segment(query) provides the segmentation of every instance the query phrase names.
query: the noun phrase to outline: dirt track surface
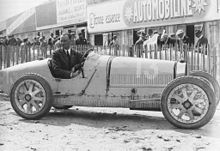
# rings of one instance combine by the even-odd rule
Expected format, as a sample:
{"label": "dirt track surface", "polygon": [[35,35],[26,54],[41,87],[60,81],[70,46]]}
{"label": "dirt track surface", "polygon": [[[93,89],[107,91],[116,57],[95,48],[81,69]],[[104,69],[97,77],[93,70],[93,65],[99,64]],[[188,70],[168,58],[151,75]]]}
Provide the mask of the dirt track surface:
{"label": "dirt track surface", "polygon": [[147,151],[220,151],[220,110],[217,111],[213,119],[209,124],[202,128],[197,130],[183,130],[175,128],[166,121],[161,112],[137,111],[132,111],[128,109],[114,108],[97,108],[75,107],[71,108],[71,110],[61,110],[57,111],[51,110],[49,114],[40,120],[25,120],[18,116],[11,107],[9,102],[4,101],[0,101],[0,151],[82,151],[109,151],[107,150],[115,151],[139,151],[137,150]]}

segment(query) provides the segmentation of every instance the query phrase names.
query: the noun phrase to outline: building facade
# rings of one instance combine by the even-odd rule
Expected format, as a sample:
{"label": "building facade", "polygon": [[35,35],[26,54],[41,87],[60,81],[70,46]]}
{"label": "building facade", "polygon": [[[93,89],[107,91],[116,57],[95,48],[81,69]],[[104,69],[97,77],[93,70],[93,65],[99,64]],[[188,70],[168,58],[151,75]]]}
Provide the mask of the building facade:
{"label": "building facade", "polygon": [[[119,40],[122,45],[132,46],[138,38],[136,32],[141,29],[147,33],[149,29],[161,33],[165,30],[169,34],[175,33],[179,29],[183,29],[189,38],[191,43],[195,43],[196,39],[194,35],[195,28],[200,28],[207,37],[210,43],[210,46],[219,47],[220,28],[220,4],[219,0],[205,0],[203,1],[195,0],[133,0],[112,0],[106,1],[94,1],[90,2],[87,9],[88,23],[88,31],[90,35],[90,39],[93,44],[104,45],[108,44],[108,42],[112,37],[112,35],[118,35]],[[102,39],[101,42],[97,43],[98,39]]]}

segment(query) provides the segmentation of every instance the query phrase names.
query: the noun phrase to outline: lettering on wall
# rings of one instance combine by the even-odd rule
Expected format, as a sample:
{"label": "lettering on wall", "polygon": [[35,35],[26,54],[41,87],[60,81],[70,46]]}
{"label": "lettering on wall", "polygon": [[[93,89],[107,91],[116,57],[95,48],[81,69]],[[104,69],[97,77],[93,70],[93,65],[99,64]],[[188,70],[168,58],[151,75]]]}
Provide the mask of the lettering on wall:
{"label": "lettering on wall", "polygon": [[70,24],[69,23],[68,21],[72,21],[72,23],[79,23],[85,21],[86,21],[86,9],[87,5],[86,4],[86,0],[58,0],[56,1],[57,11],[57,21],[58,23],[62,23],[67,22],[66,24]]}
{"label": "lettering on wall", "polygon": [[90,28],[94,28],[96,25],[109,24],[119,23],[121,21],[120,17],[121,19],[121,15],[119,13],[107,15],[105,16],[101,16],[100,14],[100,16],[93,13],[90,13],[89,16],[89,24]]}
{"label": "lettering on wall", "polygon": [[205,12],[208,5],[208,3],[204,0],[139,0],[131,1],[127,0],[127,1],[124,7],[124,13],[123,11],[125,22],[128,24],[144,23],[149,22],[159,21],[176,19],[181,18],[185,18],[190,17],[196,14],[199,15],[203,15]]}

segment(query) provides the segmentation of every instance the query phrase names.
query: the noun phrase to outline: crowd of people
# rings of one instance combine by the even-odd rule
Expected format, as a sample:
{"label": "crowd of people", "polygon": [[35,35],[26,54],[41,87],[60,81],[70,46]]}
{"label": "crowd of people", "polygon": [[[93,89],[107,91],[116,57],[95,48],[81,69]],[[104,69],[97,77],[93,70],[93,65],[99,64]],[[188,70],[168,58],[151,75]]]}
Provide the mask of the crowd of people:
{"label": "crowd of people", "polygon": [[[13,35],[6,37],[1,37],[0,40],[0,45],[9,46],[19,46],[23,45],[34,46],[38,46],[42,47],[49,46],[59,46],[60,38],[60,36],[56,35],[55,37],[53,33],[51,33],[49,38],[47,39],[46,40],[45,36],[37,36],[32,39],[28,38],[20,39],[19,37],[15,38]],[[82,33],[80,33],[79,32],[77,40],[73,34],[69,34],[70,39],[72,40],[72,44],[80,45],[87,44],[87,40],[83,37]]]}
{"label": "crowd of people", "polygon": [[[195,50],[196,49],[203,47],[207,48],[208,44],[208,41],[201,30],[196,30],[194,34],[198,39],[195,44],[190,39],[185,33],[184,30],[180,29],[175,33],[168,34],[164,29],[162,33],[159,33],[155,30],[149,29],[147,33],[145,33],[145,30],[138,30],[137,34],[139,38],[138,39],[130,50],[128,50],[129,56],[143,57],[145,50],[149,50],[167,47],[175,47],[175,49],[180,50],[185,45],[194,45]],[[0,45],[9,48],[17,54],[17,58],[21,57],[21,62],[31,61],[31,53],[35,55],[32,56],[43,57],[45,58],[52,55],[53,51],[61,47],[60,40],[60,36],[55,36],[52,32],[48,38],[38,35],[32,39],[28,38],[21,39],[13,36],[5,37],[0,38]],[[120,53],[121,46],[116,35],[113,35],[111,40],[108,45],[109,51],[109,55],[119,56],[121,52]],[[85,37],[83,33],[79,33],[77,39],[74,34],[68,33],[71,42],[70,45],[72,46],[83,45],[87,45],[88,41],[83,37]],[[158,48],[152,48],[152,46],[156,46]],[[207,50],[206,53],[207,55]]]}
{"label": "crowd of people", "polygon": [[144,30],[139,30],[137,33],[137,34],[139,38],[135,43],[135,49],[137,57],[142,57],[142,51],[148,49],[146,50],[155,49],[151,47],[154,46],[158,47],[156,48],[162,49],[164,46],[169,47],[175,47],[179,50],[184,49],[184,46],[189,46],[187,47],[194,45],[195,47],[193,48],[198,49],[199,49],[202,47],[203,47],[207,48],[208,44],[208,42],[207,38],[203,35],[202,30],[197,30],[195,31],[195,35],[197,38],[198,39],[195,45],[191,42],[189,37],[185,34],[184,30],[180,29],[175,33],[168,34],[164,29],[162,33],[158,33],[157,31],[152,31],[154,30],[150,29],[148,30],[148,34],[145,33]]}
{"label": "crowd of people", "polygon": [[[55,50],[60,48],[61,47],[60,36],[55,36],[52,32],[48,38],[44,37],[46,36],[41,36],[37,35],[37,36],[31,39],[32,38],[27,38],[21,39],[12,35],[7,37],[1,37],[0,40],[0,49],[2,57],[1,62],[4,62],[5,66],[10,66],[11,62],[13,64],[12,65],[29,61],[41,58],[46,58],[52,55]],[[76,46],[80,48],[82,47],[83,49],[82,45],[87,45],[88,43],[86,39],[84,37],[82,33],[79,33],[77,39],[74,34],[68,33],[68,35],[70,39],[70,45],[72,46]]]}

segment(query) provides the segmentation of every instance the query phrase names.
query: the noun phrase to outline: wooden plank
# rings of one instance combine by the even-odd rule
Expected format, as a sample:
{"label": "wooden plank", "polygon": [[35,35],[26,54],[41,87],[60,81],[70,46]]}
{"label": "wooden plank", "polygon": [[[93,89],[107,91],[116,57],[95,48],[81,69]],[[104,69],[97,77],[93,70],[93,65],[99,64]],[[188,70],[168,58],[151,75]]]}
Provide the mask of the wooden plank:
{"label": "wooden plank", "polygon": [[169,53],[170,57],[169,55],[169,60],[170,60],[174,59],[172,57],[172,51],[173,51],[170,47],[168,48],[170,55]]}
{"label": "wooden plank", "polygon": [[145,58],[148,58],[148,51],[149,53],[148,49],[147,44],[145,47]]}
{"label": "wooden plank", "polygon": [[10,53],[11,51],[9,47],[7,45],[6,47],[6,60],[7,64],[6,62],[6,67],[10,67]]}
{"label": "wooden plank", "polygon": [[170,46],[174,51],[175,53],[175,60],[177,60],[178,56],[178,52],[177,54],[178,50],[177,49],[177,45],[175,42],[174,48],[171,43]]}
{"label": "wooden plank", "polygon": [[199,70],[199,62],[200,64],[199,59],[199,53],[200,49],[197,49],[197,57],[196,55],[197,59],[197,70]]}
{"label": "wooden plank", "polygon": [[208,73],[211,73],[211,57],[210,46],[208,44],[208,49],[207,53],[208,63],[207,61],[208,65],[208,70],[207,68]]}
{"label": "wooden plank", "polygon": [[164,59],[167,60],[167,46],[166,44],[164,51]]}
{"label": "wooden plank", "polygon": [[154,59],[157,59],[157,52],[158,52],[157,48],[158,48],[156,44],[153,46],[154,50]]}
{"label": "wooden plank", "polygon": [[213,51],[214,51],[213,54],[213,77],[216,78],[217,76],[217,61],[216,50],[216,46]]}
{"label": "wooden plank", "polygon": [[0,45],[0,71],[3,67],[2,68],[3,59],[3,48],[2,47],[4,46]]}
{"label": "wooden plank", "polygon": [[190,68],[191,71],[194,70],[194,66],[193,68],[194,62],[194,48],[195,47],[191,46],[191,63],[190,61],[191,65],[191,70]]}

